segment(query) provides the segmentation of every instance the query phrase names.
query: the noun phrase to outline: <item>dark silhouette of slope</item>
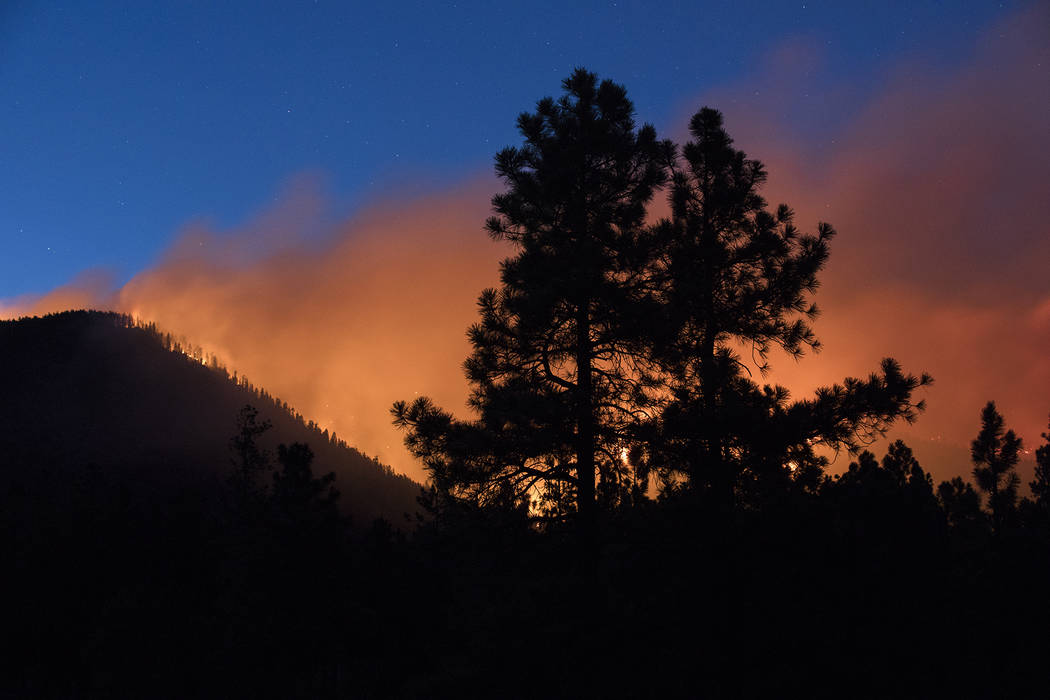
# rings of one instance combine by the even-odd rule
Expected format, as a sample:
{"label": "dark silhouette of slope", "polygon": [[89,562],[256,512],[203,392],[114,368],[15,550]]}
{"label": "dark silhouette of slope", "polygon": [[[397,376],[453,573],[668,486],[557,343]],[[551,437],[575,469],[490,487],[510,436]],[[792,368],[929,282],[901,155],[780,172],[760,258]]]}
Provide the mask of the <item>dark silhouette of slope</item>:
{"label": "dark silhouette of slope", "polygon": [[21,469],[47,469],[59,474],[92,465],[117,472],[134,483],[150,488],[209,483],[225,478],[231,468],[229,447],[240,408],[249,403],[274,425],[261,440],[263,447],[274,453],[278,443],[307,443],[315,454],[315,473],[335,472],[343,509],[362,525],[381,515],[399,525],[415,509],[419,485],[309,423],[274,397],[229,374],[212,359],[204,358],[199,349],[187,348],[151,326],[144,326],[125,315],[91,311],[73,311],[0,323],[0,452],[8,478]]}

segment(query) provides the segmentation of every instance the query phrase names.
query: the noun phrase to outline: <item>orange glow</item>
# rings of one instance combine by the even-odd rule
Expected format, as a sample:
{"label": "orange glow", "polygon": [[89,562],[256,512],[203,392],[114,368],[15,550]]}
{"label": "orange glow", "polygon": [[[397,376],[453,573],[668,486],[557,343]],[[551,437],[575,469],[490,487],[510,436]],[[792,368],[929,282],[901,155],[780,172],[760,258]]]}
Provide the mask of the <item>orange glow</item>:
{"label": "orange glow", "polygon": [[[816,60],[808,53],[794,60],[792,47],[776,52],[772,74],[688,104],[679,125],[702,103],[721,108],[739,147],[766,163],[770,176],[768,200],[792,204],[802,229],[827,219],[839,230],[817,301],[825,312],[815,325],[826,351],[799,363],[775,356],[769,381],[785,384],[800,399],[818,385],[867,374],[888,354],[912,372],[929,371],[938,383],[924,395],[930,406],[914,428],[898,430],[937,479],[970,472],[968,444],[979,428],[979,409],[992,398],[1028,445],[1036,444],[1050,408],[1050,199],[1050,164],[1036,154],[1050,153],[1050,92],[1037,89],[1050,58],[1046,41],[997,42],[993,31],[968,66],[954,72],[903,70],[860,113],[834,133],[804,137],[771,120],[782,110],[784,70]],[[463,407],[468,390],[460,367],[469,350],[464,331],[476,318],[476,295],[495,283],[506,248],[490,241],[481,228],[498,183],[485,179],[412,200],[395,193],[316,237],[298,233],[316,228],[322,206],[309,188],[299,188],[274,210],[236,231],[216,233],[198,225],[182,233],[163,260],[114,293],[98,278],[83,279],[37,300],[18,300],[4,309],[7,316],[95,305],[130,313],[192,342],[357,447],[417,479],[423,473],[404,450],[387,412],[393,401],[425,394],[452,411]],[[1043,9],[1020,17],[1012,36],[1038,34],[1050,21]]]}
{"label": "orange glow", "polygon": [[424,476],[402,447],[400,435],[391,427],[388,409],[394,401],[425,393],[453,411],[465,405],[467,388],[459,368],[470,349],[464,332],[475,319],[475,300],[482,288],[497,283],[497,263],[507,253],[501,244],[493,243],[481,229],[494,185],[486,181],[408,202],[377,203],[317,237],[303,238],[294,233],[316,223],[319,214],[316,194],[302,184],[271,211],[236,231],[213,232],[198,226],[183,232],[165,258],[115,292],[104,292],[102,286],[76,283],[33,301],[6,308],[6,316],[53,311],[73,307],[105,307],[124,312],[169,332],[271,393],[351,444],[417,479]]}
{"label": "orange glow", "polygon": [[[770,379],[788,387],[800,399],[815,386],[869,373],[883,355],[896,357],[907,371],[930,371],[937,383],[924,394],[928,407],[915,426],[898,429],[891,436],[908,440],[919,460],[939,478],[970,474],[969,444],[979,429],[979,410],[994,398],[1009,424],[1030,445],[1038,444],[1050,409],[1050,276],[1050,162],[1033,154],[1050,153],[1050,92],[1032,88],[1044,82],[1050,54],[1045,28],[1050,25],[1050,9],[1045,6],[1024,10],[980,39],[970,62],[950,72],[904,64],[856,116],[833,132],[800,134],[786,121],[792,107],[813,110],[802,97],[804,75],[820,61],[809,46],[791,46],[773,53],[767,73],[738,88],[705,95],[700,102],[724,107],[727,127],[739,146],[765,163],[770,176],[765,196],[772,203],[787,202],[796,210],[799,227],[811,231],[819,219],[831,222],[838,231],[816,300],[823,313],[814,326],[825,350],[798,362],[775,356]],[[832,469],[845,469],[849,460],[842,455]]]}

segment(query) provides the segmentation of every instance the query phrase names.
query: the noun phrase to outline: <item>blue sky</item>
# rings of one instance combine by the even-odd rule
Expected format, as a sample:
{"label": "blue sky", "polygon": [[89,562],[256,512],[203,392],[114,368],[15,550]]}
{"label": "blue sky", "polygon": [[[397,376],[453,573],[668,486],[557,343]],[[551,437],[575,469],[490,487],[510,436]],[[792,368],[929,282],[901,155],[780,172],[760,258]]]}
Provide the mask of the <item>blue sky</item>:
{"label": "blue sky", "polygon": [[642,119],[669,130],[702,93],[747,80],[784,44],[810,47],[821,56],[819,71],[802,82],[815,98],[785,117],[801,130],[835,129],[895,68],[913,59],[947,68],[967,58],[980,31],[1017,9],[1017,4],[989,2],[717,2],[369,3],[347,2],[15,2],[0,8],[0,237],[0,299],[47,291],[88,269],[107,268],[120,283],[155,261],[186,223],[202,217],[220,228],[236,225],[268,205],[291,179],[305,172],[321,178],[339,215],[409,181],[423,187],[486,172],[497,149],[517,142],[514,117],[544,95],[559,93],[559,81],[579,65],[626,85]]}

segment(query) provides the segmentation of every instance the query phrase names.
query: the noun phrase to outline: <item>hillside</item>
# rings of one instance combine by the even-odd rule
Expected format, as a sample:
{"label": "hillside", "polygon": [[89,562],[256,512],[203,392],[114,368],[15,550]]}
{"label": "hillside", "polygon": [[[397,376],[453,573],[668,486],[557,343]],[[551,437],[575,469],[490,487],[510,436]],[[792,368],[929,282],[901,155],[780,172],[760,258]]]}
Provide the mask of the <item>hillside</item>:
{"label": "hillside", "polygon": [[69,475],[91,464],[145,488],[192,485],[198,487],[216,483],[231,470],[230,438],[235,434],[238,410],[250,403],[274,426],[260,441],[271,452],[281,443],[304,442],[315,452],[314,474],[335,473],[342,509],[362,524],[382,515],[398,526],[405,524],[404,513],[415,512],[419,485],[315,427],[278,400],[242,381],[237,381],[214,363],[202,364],[199,352],[187,352],[169,337],[119,314],[89,311],[78,311],[0,322],[0,383],[4,395],[0,405],[0,449],[8,479],[25,468]]}

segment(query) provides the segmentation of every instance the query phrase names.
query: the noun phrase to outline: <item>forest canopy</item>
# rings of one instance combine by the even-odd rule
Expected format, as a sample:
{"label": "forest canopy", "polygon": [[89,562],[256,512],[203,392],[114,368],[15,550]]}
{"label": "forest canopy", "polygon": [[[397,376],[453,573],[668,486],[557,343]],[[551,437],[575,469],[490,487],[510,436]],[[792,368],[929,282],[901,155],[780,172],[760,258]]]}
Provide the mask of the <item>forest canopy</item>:
{"label": "forest canopy", "polygon": [[[819,312],[814,298],[837,231],[825,221],[804,227],[787,204],[769,205],[762,195],[764,165],[735,147],[719,111],[704,106],[689,121],[690,139],[682,145],[659,139],[652,125],[638,125],[624,87],[580,69],[564,81],[561,97],[543,99],[517,119],[523,143],[498,152],[495,167],[506,188],[493,198],[488,234],[513,248],[500,265],[500,285],[481,292],[464,370],[471,389],[468,418],[459,418],[426,397],[395,403],[391,414],[429,476],[421,541],[460,563],[446,564],[462,593],[437,592],[436,600],[475,609],[497,569],[494,611],[521,610],[515,632],[488,632],[499,657],[486,656],[489,671],[504,680],[526,662],[563,695],[710,697],[971,697],[1026,696],[1043,687],[1050,572],[1050,445],[1039,446],[1031,498],[1021,495],[1017,466],[1023,445],[992,401],[985,406],[971,451],[973,483],[958,476],[937,486],[904,441],[893,441],[880,459],[869,449],[896,424],[914,422],[925,408],[922,395],[933,379],[887,357],[865,377],[848,377],[799,399],[771,380],[777,356],[801,360],[822,347],[812,324]],[[829,454],[844,451],[854,458],[841,474],[829,474]],[[668,198],[670,214],[654,221],[658,196]],[[551,664],[537,663],[536,649],[553,650]],[[466,614],[475,626],[486,613]]]}

